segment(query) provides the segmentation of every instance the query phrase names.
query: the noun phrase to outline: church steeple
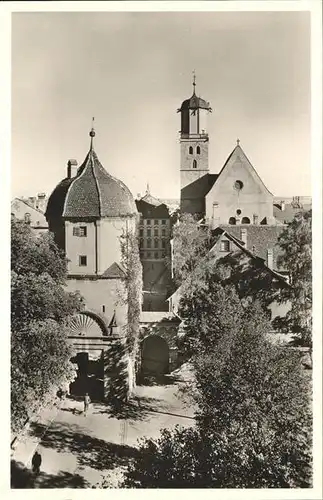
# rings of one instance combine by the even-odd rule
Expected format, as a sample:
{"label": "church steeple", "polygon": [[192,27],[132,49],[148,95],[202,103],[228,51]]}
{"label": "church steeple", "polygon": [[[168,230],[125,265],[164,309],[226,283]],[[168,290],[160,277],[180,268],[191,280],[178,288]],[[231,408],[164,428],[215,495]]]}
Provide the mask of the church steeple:
{"label": "church steeple", "polygon": [[208,143],[209,139],[207,131],[207,116],[212,110],[209,103],[196,95],[196,74],[193,70],[193,93],[191,98],[183,101],[178,111],[181,115],[180,148],[181,146],[181,162],[180,166],[181,176],[181,190],[204,175],[208,173],[209,169],[208,160]]}

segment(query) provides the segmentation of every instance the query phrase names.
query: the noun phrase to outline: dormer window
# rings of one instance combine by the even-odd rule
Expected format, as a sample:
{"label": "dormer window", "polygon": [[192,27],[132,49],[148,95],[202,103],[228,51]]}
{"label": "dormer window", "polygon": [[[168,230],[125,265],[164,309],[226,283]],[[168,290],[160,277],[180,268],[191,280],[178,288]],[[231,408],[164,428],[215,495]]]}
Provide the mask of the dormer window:
{"label": "dormer window", "polygon": [[193,169],[196,169],[197,167],[197,162],[194,158],[193,163]]}

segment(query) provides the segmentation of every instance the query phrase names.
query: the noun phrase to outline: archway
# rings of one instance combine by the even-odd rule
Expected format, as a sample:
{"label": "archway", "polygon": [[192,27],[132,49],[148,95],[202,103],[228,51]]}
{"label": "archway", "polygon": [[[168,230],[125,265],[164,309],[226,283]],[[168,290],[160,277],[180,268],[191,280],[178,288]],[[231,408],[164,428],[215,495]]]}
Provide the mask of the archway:
{"label": "archway", "polygon": [[69,386],[70,394],[79,397],[88,392],[92,400],[102,400],[104,396],[104,363],[102,349],[98,348],[96,339],[106,334],[106,326],[102,318],[90,311],[84,311],[70,318],[69,323],[71,334],[70,338],[76,351],[76,355],[70,361],[76,365],[77,375],[75,380]]}
{"label": "archway", "polygon": [[250,219],[247,217],[243,217],[241,223],[244,224],[250,224]]}
{"label": "archway", "polygon": [[143,340],[141,347],[141,369],[144,374],[164,374],[168,373],[169,369],[169,348],[167,342],[161,337],[157,335],[150,335]]}
{"label": "archway", "polygon": [[229,220],[229,224],[232,225],[236,225],[236,218],[234,217],[230,217]]}

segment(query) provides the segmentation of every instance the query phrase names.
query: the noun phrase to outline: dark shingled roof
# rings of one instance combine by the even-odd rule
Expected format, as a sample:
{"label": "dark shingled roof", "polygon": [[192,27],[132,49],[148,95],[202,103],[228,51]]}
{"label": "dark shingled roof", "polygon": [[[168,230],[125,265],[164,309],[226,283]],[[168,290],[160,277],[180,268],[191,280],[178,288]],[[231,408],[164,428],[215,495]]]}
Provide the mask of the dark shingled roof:
{"label": "dark shingled roof", "polygon": [[178,109],[178,112],[187,109],[199,109],[197,108],[206,109],[210,111],[211,111],[210,103],[206,101],[200,97],[196,96],[195,91],[192,96],[188,99],[183,101],[181,106],[182,107]]}
{"label": "dark shingled roof", "polygon": [[301,212],[308,211],[311,209],[311,204],[308,204],[300,206],[290,203],[292,204],[285,204],[284,209],[283,211],[282,208],[280,204],[274,204],[273,211],[274,217],[280,221],[281,222],[286,224],[292,221],[297,213]]}
{"label": "dark shingled roof", "polygon": [[46,217],[51,217],[51,215],[62,216],[68,218],[81,218],[120,217],[134,215],[137,211],[133,196],[128,188],[119,180],[108,174],[101,164],[92,146],[86,157],[84,162],[78,170],[77,175],[71,179],[64,179],[54,190],[49,199],[46,212]]}
{"label": "dark shingled roof", "polygon": [[242,228],[247,230],[247,249],[252,252],[255,256],[259,257],[267,261],[267,249],[273,249],[273,268],[278,271],[285,271],[278,266],[278,258],[281,252],[278,243],[278,237],[285,228],[283,225],[278,226],[254,225],[239,225],[235,226],[231,225],[220,225],[219,227],[235,238],[241,240],[241,230]]}
{"label": "dark shingled roof", "polygon": [[181,191],[181,199],[193,199],[204,198],[211,189],[215,183],[218,177],[218,174],[210,174],[208,173],[184,187]]}
{"label": "dark shingled roof", "polygon": [[106,269],[102,275],[102,277],[107,278],[124,278],[125,276],[125,272],[122,268],[118,263],[114,262],[110,267]]}

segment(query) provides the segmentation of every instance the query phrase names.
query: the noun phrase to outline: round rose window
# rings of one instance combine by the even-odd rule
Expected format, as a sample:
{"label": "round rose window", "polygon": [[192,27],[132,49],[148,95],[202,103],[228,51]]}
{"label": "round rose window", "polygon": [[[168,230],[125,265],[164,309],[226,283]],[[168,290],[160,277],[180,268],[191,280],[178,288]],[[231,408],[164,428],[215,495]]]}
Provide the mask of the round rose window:
{"label": "round rose window", "polygon": [[243,188],[243,184],[242,181],[238,180],[236,181],[235,181],[234,185],[235,189],[240,190]]}

